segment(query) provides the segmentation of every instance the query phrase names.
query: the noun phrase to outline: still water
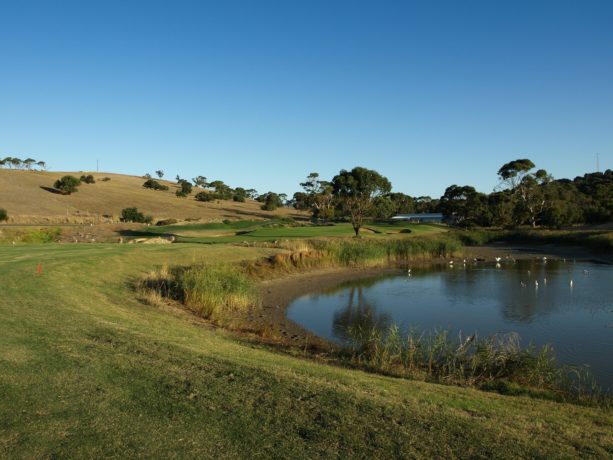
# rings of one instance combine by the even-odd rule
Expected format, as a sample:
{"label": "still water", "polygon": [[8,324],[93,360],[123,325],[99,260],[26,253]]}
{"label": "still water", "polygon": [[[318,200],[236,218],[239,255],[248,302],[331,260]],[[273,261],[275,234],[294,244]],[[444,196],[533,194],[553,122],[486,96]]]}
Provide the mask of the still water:
{"label": "still water", "polygon": [[523,346],[533,343],[536,347],[551,343],[559,363],[587,366],[600,385],[606,389],[613,390],[613,266],[558,260],[536,260],[502,261],[498,264],[474,263],[435,266],[427,268],[404,270],[402,275],[388,276],[342,284],[334,289],[301,297],[292,302],[287,313],[289,318],[320,336],[341,343],[346,340],[344,333],[348,325],[374,325],[385,328],[394,322],[404,330],[415,327],[422,331],[446,329],[455,334],[487,336],[501,332],[517,332]]}

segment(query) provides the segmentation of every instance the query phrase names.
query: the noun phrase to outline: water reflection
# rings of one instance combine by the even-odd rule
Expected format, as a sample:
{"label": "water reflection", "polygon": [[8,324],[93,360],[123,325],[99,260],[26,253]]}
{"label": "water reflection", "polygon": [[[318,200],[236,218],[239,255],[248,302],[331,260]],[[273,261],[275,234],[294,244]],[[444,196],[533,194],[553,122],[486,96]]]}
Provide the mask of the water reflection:
{"label": "water reflection", "polygon": [[383,311],[379,311],[373,302],[368,300],[364,294],[365,287],[361,286],[352,286],[348,288],[348,295],[346,298],[346,305],[342,308],[334,313],[333,324],[333,330],[336,337],[347,342],[351,340],[347,333],[349,328],[358,328],[361,330],[370,330],[374,329],[383,330],[388,328],[392,324],[392,320],[391,316]]}
{"label": "water reflection", "polygon": [[288,309],[288,317],[325,338],[347,343],[347,326],[388,328],[394,322],[405,331],[414,326],[423,330],[446,329],[453,333],[488,335],[500,332],[518,332],[524,345],[532,341],[536,345],[552,344],[561,361],[571,364],[590,364],[595,374],[599,374],[613,388],[613,362],[610,358],[613,340],[613,267],[551,260],[512,261],[502,259],[498,265],[473,262],[437,265],[427,269],[413,267],[409,277],[406,267],[401,275],[348,283],[320,294],[297,299]]}

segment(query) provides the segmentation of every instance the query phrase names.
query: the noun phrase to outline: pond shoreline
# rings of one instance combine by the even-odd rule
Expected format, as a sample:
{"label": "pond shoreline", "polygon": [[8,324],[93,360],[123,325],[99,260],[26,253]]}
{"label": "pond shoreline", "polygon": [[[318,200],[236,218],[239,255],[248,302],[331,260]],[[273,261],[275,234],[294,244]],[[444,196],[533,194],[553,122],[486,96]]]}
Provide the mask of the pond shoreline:
{"label": "pond shoreline", "polygon": [[[321,292],[345,282],[403,273],[399,268],[381,266],[365,268],[339,267],[300,271],[260,282],[262,294],[262,308],[248,313],[243,319],[244,323],[249,325],[249,329],[266,331],[262,338],[271,338],[274,342],[293,347],[309,347],[321,350],[330,350],[334,345],[302,327],[287,317],[287,308],[296,299],[304,295]],[[496,244],[487,246],[464,247],[464,257],[455,257],[456,261],[464,258],[472,260],[476,259],[482,262],[494,262],[496,257],[521,260],[547,257],[553,259],[569,259],[599,263],[613,264],[613,255],[605,254],[596,255],[583,247],[546,245],[537,246]],[[448,262],[452,258],[435,258],[428,261],[418,261],[413,264],[414,267]]]}

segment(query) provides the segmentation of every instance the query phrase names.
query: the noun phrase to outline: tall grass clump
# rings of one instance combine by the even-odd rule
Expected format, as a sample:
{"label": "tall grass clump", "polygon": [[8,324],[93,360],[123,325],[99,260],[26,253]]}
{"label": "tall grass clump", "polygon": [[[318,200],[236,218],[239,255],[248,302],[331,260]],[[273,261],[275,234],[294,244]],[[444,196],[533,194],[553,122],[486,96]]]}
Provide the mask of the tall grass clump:
{"label": "tall grass clump", "polygon": [[235,267],[227,265],[218,267],[204,266],[197,266],[188,268],[179,274],[179,284],[183,293],[183,300],[186,306],[204,318],[220,319],[227,310],[245,310],[260,303],[260,296],[253,280],[247,275]]}
{"label": "tall grass clump", "polygon": [[227,265],[216,266],[198,265],[189,267],[177,267],[170,269],[164,266],[145,275],[137,284],[136,288],[138,297],[146,303],[153,305],[159,305],[164,303],[166,299],[181,301],[185,306],[201,317],[218,321],[224,321],[232,311],[243,311],[261,304],[260,294],[254,281],[237,266]]}
{"label": "tall grass clump", "polygon": [[476,334],[465,338],[451,339],[448,331],[442,329],[424,333],[412,328],[404,335],[395,324],[386,329],[382,329],[375,326],[348,326],[346,332],[352,361],[370,370],[437,383],[475,386],[483,389],[516,394],[536,394],[563,400],[567,399],[579,402],[609,404],[610,400],[595,383],[594,379],[585,369],[558,365],[551,347],[546,345],[537,350],[534,346],[522,347],[517,333],[497,334],[480,339]]}

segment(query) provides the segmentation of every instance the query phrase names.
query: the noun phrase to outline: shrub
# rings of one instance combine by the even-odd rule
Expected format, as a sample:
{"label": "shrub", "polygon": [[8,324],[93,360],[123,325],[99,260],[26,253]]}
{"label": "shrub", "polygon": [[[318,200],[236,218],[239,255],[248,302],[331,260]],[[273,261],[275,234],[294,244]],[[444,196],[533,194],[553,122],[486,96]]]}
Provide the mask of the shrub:
{"label": "shrub", "polygon": [[181,190],[177,190],[175,193],[176,196],[179,197],[183,197],[183,198],[187,197],[187,194]]}
{"label": "shrub", "polygon": [[79,179],[73,176],[68,175],[61,178],[57,180],[54,184],[54,188],[58,189],[63,195],[68,195],[77,191],[77,188],[81,183]]}
{"label": "shrub", "polygon": [[89,184],[93,184],[96,182],[92,174],[86,176],[84,175],[83,174],[80,178],[80,181],[83,183]]}
{"label": "shrub", "polygon": [[102,177],[104,178],[100,179],[100,181],[105,182],[109,181],[112,179],[108,177]]}
{"label": "shrub", "polygon": [[122,210],[121,215],[121,221],[125,222],[144,223],[152,223],[152,216],[145,216],[143,213],[139,212],[137,208],[132,207],[130,208],[126,208]]}
{"label": "shrub", "polygon": [[245,196],[241,195],[234,195],[233,197],[233,201],[236,202],[245,202]]}
{"label": "shrub", "polygon": [[143,187],[155,190],[161,190],[163,191],[168,190],[168,186],[161,184],[153,179],[149,179],[143,183]]}
{"label": "shrub", "polygon": [[177,196],[185,196],[189,195],[192,191],[192,184],[186,180],[184,179],[180,179],[179,182],[181,195],[177,194]]}
{"label": "shrub", "polygon": [[203,191],[195,195],[195,200],[205,202],[213,201],[217,198],[215,194]]}
{"label": "shrub", "polygon": [[2,208],[0,208],[0,222],[9,220],[8,219],[8,214],[6,210]]}

